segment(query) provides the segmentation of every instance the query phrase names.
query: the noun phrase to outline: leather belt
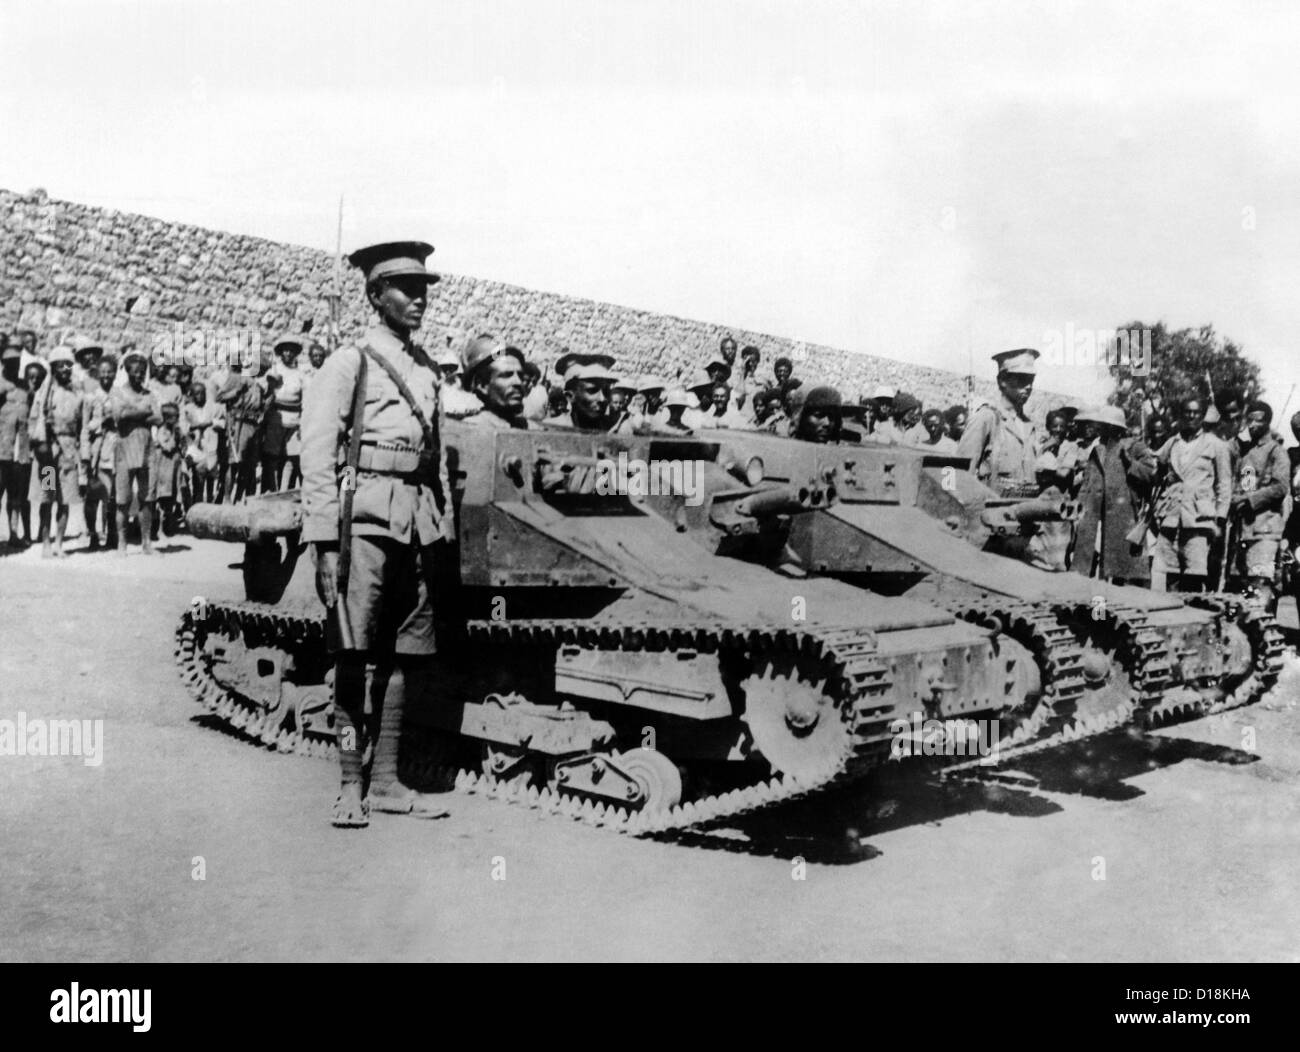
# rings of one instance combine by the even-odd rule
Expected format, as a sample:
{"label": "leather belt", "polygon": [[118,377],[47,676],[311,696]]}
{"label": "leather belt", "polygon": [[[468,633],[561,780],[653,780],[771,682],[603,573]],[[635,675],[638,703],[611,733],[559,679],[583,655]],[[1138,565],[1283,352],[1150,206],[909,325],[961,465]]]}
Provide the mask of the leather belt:
{"label": "leather belt", "polygon": [[431,455],[412,447],[391,443],[362,442],[358,455],[357,469],[360,475],[368,474],[395,477],[409,483],[430,483],[435,471]]}

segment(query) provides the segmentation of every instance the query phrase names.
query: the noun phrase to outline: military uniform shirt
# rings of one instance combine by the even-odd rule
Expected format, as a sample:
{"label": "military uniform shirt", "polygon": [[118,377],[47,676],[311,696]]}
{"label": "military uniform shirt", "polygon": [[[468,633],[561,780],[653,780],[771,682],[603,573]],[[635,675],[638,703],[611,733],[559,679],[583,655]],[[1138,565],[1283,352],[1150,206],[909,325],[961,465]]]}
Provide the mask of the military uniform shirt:
{"label": "military uniform shirt", "polygon": [[[303,541],[332,542],[339,540],[341,470],[345,463],[349,421],[361,352],[357,347],[346,347],[327,358],[306,392],[302,421]],[[431,487],[394,476],[359,471],[354,482],[351,532],[355,536],[387,537],[407,544],[417,539],[424,546],[453,536],[454,528],[444,443],[440,443],[439,475],[445,504],[440,512]],[[363,443],[382,443],[418,449],[424,446],[421,426],[392,379],[376,362],[368,359],[361,439]],[[385,326],[372,327],[360,341],[390,362],[410,389],[426,419],[436,431],[440,426],[440,382],[438,374],[422,353],[419,363],[404,343]]]}
{"label": "military uniform shirt", "polygon": [[1234,492],[1248,496],[1250,512],[1242,518],[1242,538],[1281,537],[1283,524],[1282,511],[1286,495],[1289,472],[1288,458],[1282,446],[1273,435],[1265,434],[1257,444],[1239,438],[1233,441],[1235,476]]}
{"label": "military uniform shirt", "polygon": [[1006,398],[1001,397],[998,405],[983,404],[971,415],[968,426],[958,444],[958,455],[970,458],[973,469],[980,480],[996,490],[1002,484],[1033,482],[1035,478],[1035,464],[1038,445],[1038,432],[1033,422],[1022,416]]}

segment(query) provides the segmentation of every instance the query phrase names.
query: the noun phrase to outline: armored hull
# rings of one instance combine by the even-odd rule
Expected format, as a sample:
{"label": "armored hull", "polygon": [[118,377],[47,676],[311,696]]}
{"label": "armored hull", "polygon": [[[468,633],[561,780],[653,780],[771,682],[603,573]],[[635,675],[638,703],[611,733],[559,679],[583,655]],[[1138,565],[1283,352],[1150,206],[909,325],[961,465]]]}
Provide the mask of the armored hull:
{"label": "armored hull", "polygon": [[815,444],[763,434],[717,432],[720,460],[770,485],[801,484],[801,480],[827,480],[836,487],[835,502],[793,523],[783,556],[785,571],[833,577],[880,596],[905,596],[934,604],[966,620],[992,626],[1024,639],[1015,622],[1028,610],[1054,623],[1075,640],[1081,682],[1072,682],[1062,712],[1072,708],[1072,718],[1151,724],[1205,714],[1252,700],[1274,681],[1281,667],[1282,638],[1269,614],[1243,597],[1230,595],[1181,596],[1116,585],[1063,571],[1065,548],[1040,543],[1043,522],[1058,523],[1071,514],[1066,500],[1002,498],[976,481],[966,460],[907,447],[865,444]]}
{"label": "armored hull", "polygon": [[[458,541],[438,569],[439,657],[409,711],[403,763],[408,778],[508,798],[626,832],[649,833],[718,820],[775,805],[855,778],[888,761],[917,714],[943,722],[954,734],[985,720],[998,724],[1001,754],[1038,741],[1052,714],[1058,682],[1046,683],[1040,669],[1067,675],[1072,643],[1051,624],[1035,623],[1025,644],[994,625],[972,624],[931,603],[872,595],[834,579],[793,579],[740,556],[748,543],[784,546],[795,524],[833,500],[833,486],[749,485],[717,460],[718,449],[689,440],[626,438],[570,431],[492,431],[449,423],[444,429],[456,494]],[[314,755],[334,754],[330,660],[326,651],[324,612],[314,594],[310,558],[300,540],[298,495],[289,492],[231,507],[197,506],[189,515],[193,533],[245,543],[244,598],[197,597],[177,629],[177,657],[186,686],[220,721],[268,748]],[[617,465],[670,465],[661,486],[632,483]]]}

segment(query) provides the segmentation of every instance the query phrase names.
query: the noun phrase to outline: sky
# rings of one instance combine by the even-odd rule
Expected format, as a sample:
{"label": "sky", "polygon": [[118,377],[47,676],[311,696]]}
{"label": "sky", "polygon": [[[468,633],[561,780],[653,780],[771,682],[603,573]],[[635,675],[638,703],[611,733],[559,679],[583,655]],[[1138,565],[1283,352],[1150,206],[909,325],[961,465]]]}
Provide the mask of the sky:
{"label": "sky", "polygon": [[[1300,5],[1281,3],[1068,3],[546,0],[513,3],[382,0],[300,3],[7,0],[0,7],[0,186],[332,250],[343,197],[343,249],[396,237],[430,240],[445,270],[715,322],[992,377],[994,350],[1077,340],[1131,321],[1217,328],[1263,365],[1266,395],[1279,411],[1300,371],[1290,329],[1300,277]],[[1106,389],[1086,355],[1065,354],[1041,367],[1040,387],[1093,397]]]}

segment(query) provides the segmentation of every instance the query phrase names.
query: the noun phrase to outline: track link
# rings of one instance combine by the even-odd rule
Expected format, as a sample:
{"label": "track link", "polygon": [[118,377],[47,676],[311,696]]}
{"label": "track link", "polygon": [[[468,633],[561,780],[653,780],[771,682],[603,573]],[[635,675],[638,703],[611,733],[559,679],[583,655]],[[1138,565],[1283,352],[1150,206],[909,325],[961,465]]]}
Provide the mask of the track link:
{"label": "track link", "polygon": [[[437,779],[463,793],[482,795],[585,821],[595,826],[636,835],[661,834],[731,818],[800,799],[855,778],[883,761],[888,756],[890,715],[895,707],[888,698],[890,684],[872,632],[852,627],[807,628],[745,627],[716,623],[662,625],[643,623],[618,626],[566,620],[533,620],[513,622],[471,621],[465,627],[469,642],[556,647],[572,644],[590,648],[659,651],[687,648],[708,654],[727,649],[787,655],[813,664],[824,676],[825,685],[848,732],[843,749],[813,775],[801,779],[779,774],[763,781],[654,812],[635,811],[541,787],[502,782],[476,770],[442,766],[435,761],[413,764],[413,771],[424,779]],[[291,645],[324,646],[324,620],[288,614],[256,603],[208,603],[203,610],[188,609],[177,628],[176,657],[183,679],[193,696],[228,727],[277,750],[316,757],[337,755],[333,741],[289,726],[265,727],[260,705],[215,681],[204,657],[203,638],[209,631],[255,629],[260,637],[279,638]]]}

